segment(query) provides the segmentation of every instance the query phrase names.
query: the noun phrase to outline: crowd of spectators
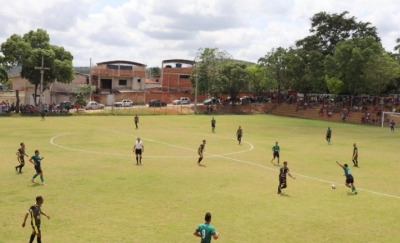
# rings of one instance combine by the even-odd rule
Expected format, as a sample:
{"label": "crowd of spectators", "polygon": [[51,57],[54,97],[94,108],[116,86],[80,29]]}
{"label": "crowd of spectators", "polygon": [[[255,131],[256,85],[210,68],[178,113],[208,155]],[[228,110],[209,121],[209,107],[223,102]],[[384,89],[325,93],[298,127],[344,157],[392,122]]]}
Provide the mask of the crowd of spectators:
{"label": "crowd of spectators", "polygon": [[[65,107],[58,105],[54,102],[51,104],[45,104],[44,103],[43,108],[46,113],[69,113],[70,107]],[[39,113],[41,109],[38,108],[33,105],[26,104],[28,105],[20,104],[19,109],[20,113],[25,114],[30,114]],[[11,113],[16,112],[16,106],[14,102],[11,105],[7,100],[0,103],[0,113]]]}

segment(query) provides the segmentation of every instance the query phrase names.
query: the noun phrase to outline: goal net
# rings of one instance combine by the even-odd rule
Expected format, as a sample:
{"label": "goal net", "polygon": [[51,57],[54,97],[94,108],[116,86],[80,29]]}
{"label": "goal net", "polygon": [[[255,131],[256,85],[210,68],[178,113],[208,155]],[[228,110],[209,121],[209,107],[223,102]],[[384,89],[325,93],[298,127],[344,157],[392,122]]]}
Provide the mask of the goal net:
{"label": "goal net", "polygon": [[381,121],[381,125],[382,127],[387,126],[389,126],[392,121],[394,121],[396,125],[400,125],[400,113],[392,112],[383,112],[382,114]]}

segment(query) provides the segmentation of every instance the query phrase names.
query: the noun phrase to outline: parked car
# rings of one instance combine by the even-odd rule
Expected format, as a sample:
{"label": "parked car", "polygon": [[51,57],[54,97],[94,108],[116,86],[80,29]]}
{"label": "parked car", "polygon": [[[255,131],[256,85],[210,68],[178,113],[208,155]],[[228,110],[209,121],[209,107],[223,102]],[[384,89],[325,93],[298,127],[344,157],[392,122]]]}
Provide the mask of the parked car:
{"label": "parked car", "polygon": [[117,102],[116,101],[114,105],[117,107],[128,107],[133,105],[133,102],[132,101],[128,99],[124,99],[124,100]]}
{"label": "parked car", "polygon": [[271,98],[267,96],[257,96],[253,99],[255,99],[255,102],[267,102],[271,101]]}
{"label": "parked car", "polygon": [[90,101],[90,103],[89,101],[85,107],[86,110],[104,109],[106,107],[102,104],[98,103],[94,101]]}
{"label": "parked car", "polygon": [[62,102],[58,105],[55,107],[58,108],[61,110],[64,110],[65,109],[69,110],[74,108],[74,105],[69,101],[64,101]]}
{"label": "parked car", "polygon": [[173,105],[186,104],[190,104],[191,101],[190,100],[188,97],[181,97],[177,100],[175,100],[171,103],[173,103]]}
{"label": "parked car", "polygon": [[207,99],[203,101],[203,104],[206,105],[217,104],[218,100],[213,97],[208,99]]}
{"label": "parked car", "polygon": [[156,107],[159,106],[157,107],[166,106],[168,105],[166,103],[161,101],[162,100],[155,99],[154,100],[150,100],[149,105],[149,107]]}
{"label": "parked car", "polygon": [[255,101],[256,100],[252,97],[248,96],[244,96],[239,100],[243,103],[254,103]]}

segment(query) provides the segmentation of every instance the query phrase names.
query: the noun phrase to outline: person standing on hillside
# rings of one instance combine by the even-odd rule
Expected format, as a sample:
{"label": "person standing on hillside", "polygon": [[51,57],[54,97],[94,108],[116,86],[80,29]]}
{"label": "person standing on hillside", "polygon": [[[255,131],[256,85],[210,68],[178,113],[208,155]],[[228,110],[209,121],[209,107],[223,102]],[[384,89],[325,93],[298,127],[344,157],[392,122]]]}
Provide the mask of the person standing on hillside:
{"label": "person standing on hillside", "polygon": [[41,209],[42,203],[43,205],[44,200],[42,196],[37,196],[36,199],[36,203],[30,207],[24,218],[22,225],[22,227],[25,227],[27,218],[29,214],[31,217],[31,225],[33,229],[32,233],[30,237],[29,243],[33,243],[35,236],[37,236],[37,243],[41,243],[41,232],[40,228],[41,222],[41,215],[43,215],[50,219],[50,216],[44,213]]}
{"label": "person standing on hillside", "polygon": [[239,143],[238,142],[239,146],[241,143],[241,139],[243,135],[243,132],[240,125],[237,131],[237,135],[236,133],[237,137],[237,139]]}
{"label": "person standing on hillside", "polygon": [[279,156],[280,148],[278,144],[278,142],[276,142],[275,146],[272,147],[273,155],[273,160],[272,158],[271,163],[275,165],[273,162],[275,159],[276,157],[278,160],[278,166],[279,164]]}
{"label": "person standing on hillside", "polygon": [[143,151],[144,153],[144,146],[142,142],[138,136],[136,143],[135,141],[135,144],[133,150],[135,152],[137,164],[136,162],[136,166],[137,165],[141,164],[142,156]]}
{"label": "person standing on hillside", "polygon": [[211,237],[216,240],[219,238],[219,233],[215,231],[215,229],[211,224],[210,226],[211,220],[211,213],[209,212],[207,212],[205,216],[205,223],[198,226],[193,234],[196,236],[201,238],[201,243],[211,243]]}
{"label": "person standing on hillside", "polygon": [[332,131],[329,126],[326,134],[326,139],[328,143],[329,146],[331,138],[332,132]]}
{"label": "person standing on hillside", "polygon": [[134,121],[136,128],[137,129],[138,129],[139,117],[138,118],[137,114],[135,114]]}
{"label": "person standing on hillside", "polygon": [[215,132],[216,120],[215,121],[214,117],[212,117],[211,124],[212,128],[212,132]]}
{"label": "person standing on hillside", "polygon": [[344,171],[346,177],[345,186],[351,188],[353,193],[357,194],[357,191],[354,185],[354,179],[352,175],[351,171],[347,164],[341,165],[337,160],[336,163],[345,170]]}
{"label": "person standing on hillside", "polygon": [[353,146],[353,153],[352,160],[354,164],[355,167],[358,167],[358,149],[356,145],[356,143],[354,143]]}
{"label": "person standing on hillside", "polygon": [[17,158],[20,164],[21,165],[16,166],[15,169],[17,171],[19,171],[19,173],[22,173],[22,169],[24,166],[25,165],[24,156],[29,157],[25,152],[25,145],[22,141],[22,143],[20,143],[20,148],[19,148],[17,153],[15,154],[18,156]]}

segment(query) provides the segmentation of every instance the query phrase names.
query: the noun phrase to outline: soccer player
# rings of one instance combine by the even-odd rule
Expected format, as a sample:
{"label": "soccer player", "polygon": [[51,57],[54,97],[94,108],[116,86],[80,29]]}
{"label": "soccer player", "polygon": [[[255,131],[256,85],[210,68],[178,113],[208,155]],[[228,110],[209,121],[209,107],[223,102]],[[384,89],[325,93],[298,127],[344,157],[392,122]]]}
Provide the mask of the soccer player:
{"label": "soccer player", "polygon": [[337,164],[344,169],[345,174],[346,178],[346,182],[345,183],[346,187],[347,187],[351,188],[353,193],[357,194],[357,191],[354,185],[354,179],[350,170],[350,169],[347,164],[341,165],[337,160],[336,162]]}
{"label": "soccer player", "polygon": [[40,112],[41,116],[41,121],[44,121],[45,119],[45,110],[43,107]]}
{"label": "soccer player", "polygon": [[203,158],[203,153],[205,150],[206,139],[205,141],[204,139],[202,145],[201,143],[198,149],[198,152],[199,156],[198,163],[196,163],[200,166],[201,166],[201,162]]}
{"label": "soccer player", "polygon": [[20,143],[20,148],[19,148],[17,153],[15,154],[18,156],[17,158],[20,164],[21,165],[16,166],[15,169],[17,171],[19,171],[19,173],[22,173],[22,169],[24,166],[25,165],[24,156],[29,157],[25,152],[25,145],[22,141],[22,143]]}
{"label": "soccer player", "polygon": [[133,150],[135,153],[136,157],[136,161],[137,161],[136,165],[141,164],[142,156],[143,151],[144,153],[144,146],[142,142],[138,136],[136,143],[135,141],[135,144]]}
{"label": "soccer player", "polygon": [[29,243],[33,243],[35,236],[37,236],[37,243],[41,243],[41,232],[40,228],[41,220],[40,221],[41,215],[47,216],[46,217],[50,220],[50,216],[45,214],[41,209],[42,203],[43,205],[44,200],[42,196],[37,196],[36,199],[36,203],[30,207],[24,218],[24,220],[21,227],[25,227],[26,221],[29,214],[30,214],[31,218],[31,225],[33,229],[32,233],[30,237]]}
{"label": "soccer player", "polygon": [[211,124],[212,128],[212,132],[215,132],[216,119],[215,121],[214,117],[212,117]]}
{"label": "soccer player", "polygon": [[45,158],[43,157],[39,157],[40,153],[39,150],[35,150],[35,155],[33,155],[29,161],[33,164],[36,171],[36,174],[32,177],[31,181],[32,183],[36,182],[33,180],[39,175],[42,182],[42,185],[47,185],[44,181],[43,177],[43,173],[41,167],[41,161]]}
{"label": "soccer player", "polygon": [[395,123],[393,119],[392,122],[390,124],[391,132],[392,132],[396,131],[394,130],[395,126]]}
{"label": "soccer player", "polygon": [[329,126],[326,134],[326,139],[328,143],[328,146],[330,144],[331,134],[332,136],[332,131]]}
{"label": "soccer player", "polygon": [[279,179],[278,194],[281,194],[282,191],[281,190],[285,188],[287,188],[287,184],[286,179],[287,178],[286,174],[288,174],[291,178],[295,179],[295,177],[294,177],[290,174],[289,169],[287,166],[288,162],[286,161],[283,162],[284,165],[280,168],[279,175]]}
{"label": "soccer player", "polygon": [[358,167],[358,149],[356,145],[356,143],[354,143],[353,146],[354,147],[353,150],[353,155],[352,160],[354,164],[355,167]]}
{"label": "soccer player", "polygon": [[272,164],[274,164],[273,162],[275,159],[276,157],[278,160],[278,165],[279,163],[279,156],[280,148],[278,144],[278,142],[276,142],[275,146],[272,147],[273,155],[273,159],[271,161]]}
{"label": "soccer player", "polygon": [[215,229],[211,224],[210,226],[211,218],[211,213],[209,212],[207,212],[205,216],[205,222],[204,224],[200,224],[196,229],[194,233],[195,236],[200,237],[201,237],[201,243],[210,243],[211,241],[211,237],[213,237],[216,241],[219,237],[219,233],[215,231]]}
{"label": "soccer player", "polygon": [[135,114],[134,121],[136,128],[137,129],[138,129],[139,117],[138,118],[137,114]]}
{"label": "soccer player", "polygon": [[237,131],[237,135],[236,133],[237,137],[237,140],[240,142],[238,143],[240,146],[241,142],[241,139],[243,135],[243,132],[240,125]]}

